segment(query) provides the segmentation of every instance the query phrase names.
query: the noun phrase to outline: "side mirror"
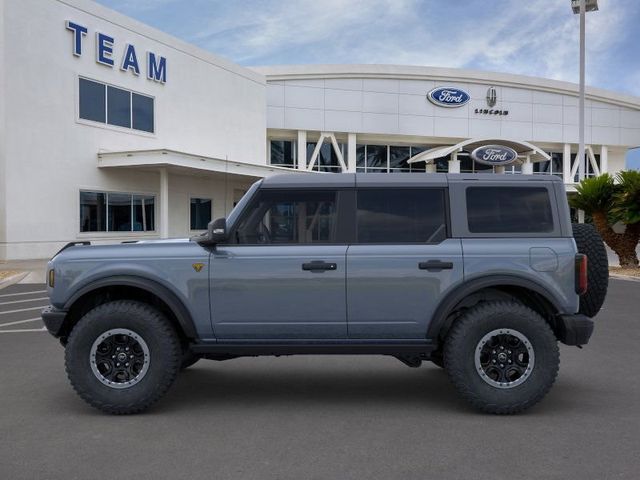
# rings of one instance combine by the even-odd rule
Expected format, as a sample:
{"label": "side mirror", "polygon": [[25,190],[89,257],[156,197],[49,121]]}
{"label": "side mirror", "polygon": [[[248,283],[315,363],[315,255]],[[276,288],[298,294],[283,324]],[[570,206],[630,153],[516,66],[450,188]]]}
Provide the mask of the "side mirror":
{"label": "side mirror", "polygon": [[208,243],[214,244],[223,243],[227,240],[227,233],[226,218],[218,218],[208,224],[208,230],[207,234],[208,238]]}

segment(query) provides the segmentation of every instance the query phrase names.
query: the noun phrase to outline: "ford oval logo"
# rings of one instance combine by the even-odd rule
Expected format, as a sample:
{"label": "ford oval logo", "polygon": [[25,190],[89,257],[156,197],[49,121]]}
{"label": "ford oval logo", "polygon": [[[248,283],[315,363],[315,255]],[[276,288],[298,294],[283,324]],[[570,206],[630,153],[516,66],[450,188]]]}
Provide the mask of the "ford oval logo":
{"label": "ford oval logo", "polygon": [[453,87],[438,87],[427,93],[427,98],[434,104],[445,107],[459,107],[465,105],[470,99],[470,95],[465,91],[461,89]]}
{"label": "ford oval logo", "polygon": [[497,166],[510,164],[516,160],[518,155],[515,150],[509,147],[500,145],[488,145],[486,146],[478,147],[471,152],[471,157],[476,161],[483,164]]}

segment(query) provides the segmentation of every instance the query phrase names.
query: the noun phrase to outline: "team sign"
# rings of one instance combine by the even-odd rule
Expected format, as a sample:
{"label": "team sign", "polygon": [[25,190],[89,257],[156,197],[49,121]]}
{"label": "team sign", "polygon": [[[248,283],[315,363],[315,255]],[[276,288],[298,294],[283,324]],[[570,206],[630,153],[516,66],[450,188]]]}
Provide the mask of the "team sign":
{"label": "team sign", "polygon": [[[114,56],[114,50],[115,38],[100,32],[96,32],[96,62],[113,68],[117,62]],[[165,57],[156,54],[148,51],[146,54],[146,75],[148,79],[165,84],[167,75],[167,62]],[[124,71],[131,71],[136,75],[140,75],[141,71],[138,54],[134,45],[126,44],[121,58],[118,64],[120,69]],[[83,46],[83,41],[88,32],[87,27],[78,24],[67,20],[66,25],[67,30],[73,31],[73,54],[78,57],[82,56]]]}

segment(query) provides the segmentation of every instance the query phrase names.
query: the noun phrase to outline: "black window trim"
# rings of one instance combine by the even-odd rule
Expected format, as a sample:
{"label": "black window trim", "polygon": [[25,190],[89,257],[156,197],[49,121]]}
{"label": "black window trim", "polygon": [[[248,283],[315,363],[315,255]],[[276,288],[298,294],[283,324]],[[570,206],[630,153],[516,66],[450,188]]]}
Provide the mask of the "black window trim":
{"label": "black window trim", "polygon": [[[76,110],[76,123],[90,126],[112,130],[120,132],[149,137],[157,137],[156,97],[153,95],[133,90],[114,84],[83,75],[78,75],[75,87],[76,89],[76,100],[75,104]],[[82,118],[80,115],[80,80],[82,79],[105,86],[105,121],[103,122]],[[108,86],[129,92],[130,96],[130,119],[131,127],[124,127],[108,123]],[[133,94],[135,94],[152,99],[153,103],[153,131],[151,132],[145,130],[141,130],[133,128]]]}
{"label": "black window trim", "polygon": [[[444,186],[417,186],[407,187],[358,187],[354,188],[353,221],[353,235],[351,244],[356,245],[369,245],[373,246],[388,245],[438,245],[451,238],[451,223],[449,203],[450,202],[448,188]],[[443,197],[443,206],[445,210],[445,234],[442,240],[434,242],[386,242],[362,243],[358,242],[357,231],[357,192],[361,190],[384,190],[386,189],[417,190],[441,190]]]}

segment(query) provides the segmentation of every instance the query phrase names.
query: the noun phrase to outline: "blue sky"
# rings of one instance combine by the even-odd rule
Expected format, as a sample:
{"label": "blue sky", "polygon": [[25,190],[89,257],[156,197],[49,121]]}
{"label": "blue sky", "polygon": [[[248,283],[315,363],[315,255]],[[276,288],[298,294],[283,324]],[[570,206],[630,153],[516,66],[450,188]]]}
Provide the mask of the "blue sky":
{"label": "blue sky", "polygon": [[[205,49],[244,65],[351,63],[404,64],[471,68],[536,76],[578,82],[578,16],[572,14],[569,0],[195,0],[97,0],[102,4]],[[587,14],[587,85],[640,96],[640,0],[599,0],[600,11]],[[640,150],[630,154],[630,165],[640,169]]]}

